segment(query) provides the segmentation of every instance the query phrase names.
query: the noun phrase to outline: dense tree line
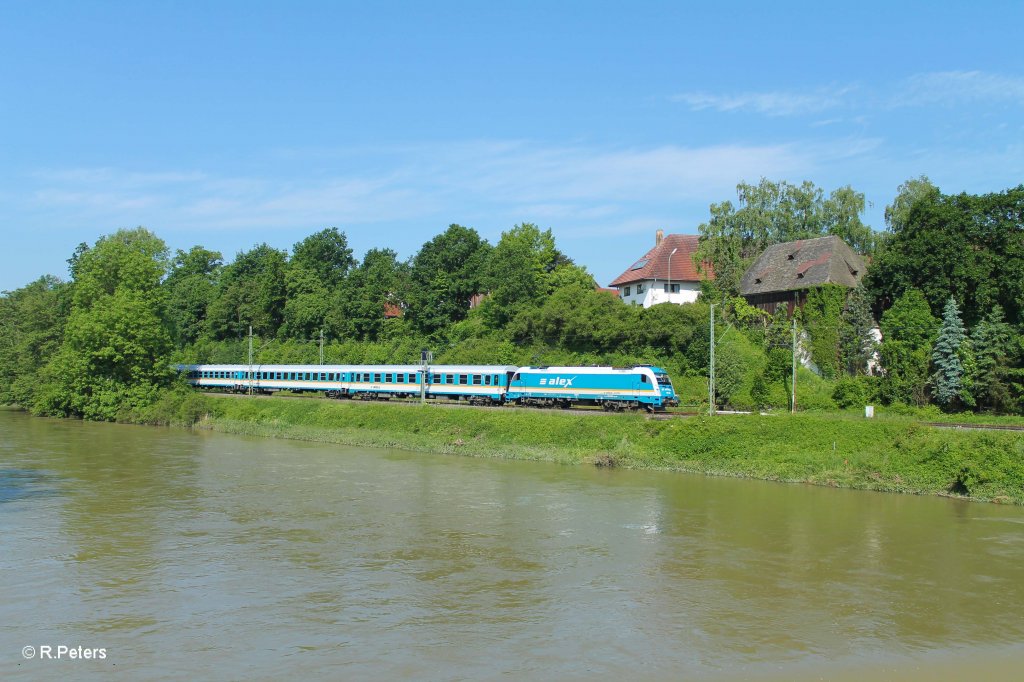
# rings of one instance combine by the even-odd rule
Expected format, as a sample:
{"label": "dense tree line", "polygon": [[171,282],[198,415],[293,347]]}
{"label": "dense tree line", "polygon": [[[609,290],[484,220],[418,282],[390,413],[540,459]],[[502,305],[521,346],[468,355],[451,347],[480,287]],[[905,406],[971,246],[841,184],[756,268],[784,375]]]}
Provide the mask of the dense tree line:
{"label": "dense tree line", "polygon": [[656,363],[669,369],[686,404],[706,400],[711,302],[716,304],[716,403],[744,408],[784,407],[790,396],[793,324],[784,314],[770,316],[735,295],[741,271],[766,245],[835,233],[871,259],[868,276],[855,291],[826,286],[812,291],[797,318],[800,351],[808,367],[798,379],[803,407],[835,407],[870,401],[1020,413],[1024,394],[1024,187],[987,195],[944,195],[924,177],[905,183],[886,212],[887,230],[877,234],[861,221],[865,197],[846,186],[827,194],[812,184],[761,183],[738,186],[739,204],[712,204],[710,221],[701,227],[699,261],[717,275],[698,304],[637,307],[597,288],[590,274],[558,249],[551,231],[526,223],[509,228],[493,246],[472,228],[452,224],[404,261],[388,247],[373,248],[357,259],[344,232],[332,227],[312,234],[285,251],[261,243],[226,262],[223,255],[200,246],[171,254],[161,239],[145,229],[123,230],[78,247],[69,259],[69,281],[47,276],[1,297],[0,399],[45,413],[111,420],[150,403],[177,380],[171,366],[178,362],[246,363],[251,327],[257,362],[317,362],[322,348],[328,363],[417,363],[421,348],[433,349],[436,362],[523,364],[603,364]]}
{"label": "dense tree line", "polygon": [[[885,213],[888,230],[875,235],[856,217],[864,208],[863,197],[846,187],[826,195],[808,182],[799,187],[762,180],[759,185],[739,185],[740,208],[728,202],[711,206],[712,219],[702,226],[698,259],[719,276],[704,294],[725,304],[725,311],[765,353],[764,369],[755,378],[755,392],[779,372],[771,369],[782,364],[779,319],[771,319],[736,297],[740,275],[764,247],[787,241],[836,233],[868,258],[868,272],[860,286],[852,291],[829,285],[812,289],[798,315],[802,345],[821,377],[838,380],[833,399],[842,406],[876,402],[922,406],[933,403],[946,410],[978,409],[1024,413],[1024,186],[986,195],[945,195],[924,176],[904,183]],[[878,326],[881,342],[872,330]]]}

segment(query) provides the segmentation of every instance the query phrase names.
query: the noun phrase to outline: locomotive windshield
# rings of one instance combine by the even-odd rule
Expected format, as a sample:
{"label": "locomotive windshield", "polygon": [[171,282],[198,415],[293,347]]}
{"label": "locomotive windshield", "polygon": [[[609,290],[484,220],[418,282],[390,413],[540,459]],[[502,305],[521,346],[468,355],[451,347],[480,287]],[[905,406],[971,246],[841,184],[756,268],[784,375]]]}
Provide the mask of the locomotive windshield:
{"label": "locomotive windshield", "polygon": [[672,384],[667,374],[663,373],[658,373],[654,374],[657,385],[671,388]]}

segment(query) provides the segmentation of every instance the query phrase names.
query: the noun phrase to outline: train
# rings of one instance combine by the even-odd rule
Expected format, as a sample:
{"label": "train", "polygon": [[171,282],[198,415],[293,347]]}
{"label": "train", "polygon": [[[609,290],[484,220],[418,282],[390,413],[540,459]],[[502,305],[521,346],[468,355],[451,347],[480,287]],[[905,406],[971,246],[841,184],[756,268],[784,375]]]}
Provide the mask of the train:
{"label": "train", "polygon": [[321,393],[327,397],[372,400],[419,397],[467,402],[474,405],[517,405],[568,409],[575,406],[596,406],[611,411],[636,410],[659,411],[680,403],[666,371],[653,365],[636,365],[625,367],[593,366],[434,365],[212,365],[196,364],[175,366],[193,387],[243,393],[270,393],[278,391]]}

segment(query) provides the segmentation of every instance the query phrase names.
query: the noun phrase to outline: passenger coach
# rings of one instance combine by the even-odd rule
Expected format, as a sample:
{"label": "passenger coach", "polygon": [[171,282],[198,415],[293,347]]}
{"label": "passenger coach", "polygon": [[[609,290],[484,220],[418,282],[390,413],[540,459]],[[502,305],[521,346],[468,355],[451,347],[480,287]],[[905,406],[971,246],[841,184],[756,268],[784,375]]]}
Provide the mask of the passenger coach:
{"label": "passenger coach", "polygon": [[[420,395],[423,367],[413,365],[253,365],[182,365],[177,370],[187,373],[188,382],[196,387],[225,389],[231,391],[264,393],[285,390],[300,392],[322,392],[331,398],[387,399],[391,397],[401,398]],[[513,366],[435,365],[429,367],[424,385],[427,397],[463,399],[475,404],[495,404],[503,401],[510,377],[517,368]]]}

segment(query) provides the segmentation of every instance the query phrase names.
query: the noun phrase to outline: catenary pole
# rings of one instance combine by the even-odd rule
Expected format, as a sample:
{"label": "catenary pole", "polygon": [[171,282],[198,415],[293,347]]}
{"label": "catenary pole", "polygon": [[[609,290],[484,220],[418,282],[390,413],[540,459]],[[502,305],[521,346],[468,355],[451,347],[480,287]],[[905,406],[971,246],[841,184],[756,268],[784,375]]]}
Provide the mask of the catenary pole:
{"label": "catenary pole", "polygon": [[796,320],[794,315],[792,322],[792,368],[791,391],[791,413],[795,413],[796,405],[796,388],[797,366],[797,335]]}
{"label": "catenary pole", "polygon": [[709,359],[709,416],[714,414],[715,403],[714,399],[715,387],[715,370],[714,366],[715,350],[714,325],[714,310],[715,304],[710,304],[710,336]]}
{"label": "catenary pole", "polygon": [[249,325],[248,344],[248,374],[249,378],[248,387],[249,396],[253,394],[253,342],[252,325]]}

